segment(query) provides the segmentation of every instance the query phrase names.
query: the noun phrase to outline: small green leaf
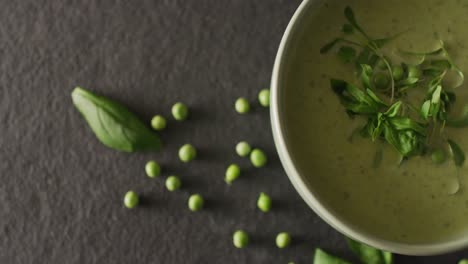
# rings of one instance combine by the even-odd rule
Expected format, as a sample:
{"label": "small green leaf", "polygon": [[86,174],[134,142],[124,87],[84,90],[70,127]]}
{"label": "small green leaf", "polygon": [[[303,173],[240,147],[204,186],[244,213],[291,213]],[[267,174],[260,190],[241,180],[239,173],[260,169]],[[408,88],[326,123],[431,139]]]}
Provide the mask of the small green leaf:
{"label": "small green leaf", "polygon": [[431,103],[434,104],[438,104],[440,101],[441,94],[442,90],[442,86],[440,85],[438,85],[432,95]]}
{"label": "small green leaf", "polygon": [[98,139],[105,145],[109,147],[120,151],[131,152],[145,150],[157,150],[161,147],[159,137],[144,124],[140,119],[121,104],[104,97],[95,94],[82,88],[76,87],[72,93],[72,99],[75,106],[86,120],[92,130]]}
{"label": "small green leaf", "polygon": [[356,50],[353,48],[349,46],[342,46],[338,51],[337,56],[345,63],[349,63],[354,59],[356,58]]}
{"label": "small green leaf", "polygon": [[334,256],[324,251],[319,248],[318,247],[315,251],[314,257],[313,264],[351,264],[351,263]]}
{"label": "small green leaf", "polygon": [[365,37],[369,40],[371,40],[370,38],[358,24],[355,18],[355,16],[353,10],[352,11],[351,7],[347,6],[344,11],[345,18],[347,19],[350,25],[351,25],[357,30]]}
{"label": "small green leaf", "polygon": [[395,117],[398,113],[402,105],[402,103],[401,101],[397,101],[391,106],[390,107],[385,113],[386,116],[389,117]]}
{"label": "small green leaf", "polygon": [[426,100],[421,107],[421,111],[420,109],[421,115],[422,117],[427,120],[430,115],[431,103],[431,101],[430,100]]}
{"label": "small green leaf", "polygon": [[361,80],[365,88],[370,89],[371,89],[371,77],[373,73],[372,67],[366,64],[362,64],[360,65],[361,69]]}
{"label": "small green leaf", "polygon": [[377,103],[383,106],[386,106],[386,103],[381,100],[371,89],[366,89],[366,93]]}
{"label": "small green leaf", "polygon": [[397,130],[412,130],[420,134],[421,135],[425,135],[426,133],[426,128],[422,126],[422,125],[408,117],[400,117],[396,116],[388,119],[389,123]]}
{"label": "small green leaf", "polygon": [[461,167],[463,164],[465,160],[465,155],[463,151],[459,145],[452,140],[448,139],[448,141],[453,157],[454,162],[457,167]]}

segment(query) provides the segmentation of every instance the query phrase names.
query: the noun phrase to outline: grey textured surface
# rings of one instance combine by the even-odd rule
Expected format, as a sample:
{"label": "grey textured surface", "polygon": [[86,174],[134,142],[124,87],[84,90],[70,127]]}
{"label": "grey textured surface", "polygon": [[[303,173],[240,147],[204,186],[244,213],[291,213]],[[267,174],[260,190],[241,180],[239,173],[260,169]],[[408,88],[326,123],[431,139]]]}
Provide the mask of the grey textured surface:
{"label": "grey textured surface", "polygon": [[[345,257],[352,258],[341,236],[316,216],[297,195],[283,171],[275,154],[267,110],[254,106],[252,114],[240,117],[232,108],[235,97],[245,96],[254,102],[259,89],[268,86],[274,58],[282,33],[298,4],[299,0],[143,0],[139,1],[97,0],[54,1],[32,0],[5,1],[0,0],[0,19],[0,263],[286,263],[292,259],[297,263],[311,263],[313,249],[318,246]],[[191,107],[190,121],[180,123],[170,121],[162,136],[166,146],[160,153],[126,154],[112,151],[99,144],[70,102],[70,91],[78,84],[125,103],[147,120],[157,112],[169,116],[171,105],[176,101],[184,101]],[[236,157],[233,146],[240,140],[246,140],[266,150],[270,158],[269,166],[262,169],[252,169],[247,160]],[[199,149],[199,159],[189,164],[181,164],[177,159],[177,148],[188,141]],[[426,258],[398,257],[397,263],[454,263],[464,252],[445,256]],[[230,188],[223,181],[225,167],[231,162],[238,162],[245,169],[242,177]],[[231,234],[240,227],[251,233],[252,245],[244,250],[236,250],[231,243]],[[143,194],[143,206],[130,211],[122,207],[122,196],[130,188]],[[255,209],[255,201],[260,191],[266,191],[273,197],[275,210],[265,215]],[[190,213],[186,205],[189,193],[202,193],[207,201],[206,211]],[[144,175],[144,163],[150,159],[156,159],[163,165],[163,177],[152,180]],[[292,232],[295,242],[291,248],[280,250],[274,247],[274,235],[282,230]],[[164,178],[171,174],[180,175],[184,185],[182,190],[171,194],[164,189]]]}

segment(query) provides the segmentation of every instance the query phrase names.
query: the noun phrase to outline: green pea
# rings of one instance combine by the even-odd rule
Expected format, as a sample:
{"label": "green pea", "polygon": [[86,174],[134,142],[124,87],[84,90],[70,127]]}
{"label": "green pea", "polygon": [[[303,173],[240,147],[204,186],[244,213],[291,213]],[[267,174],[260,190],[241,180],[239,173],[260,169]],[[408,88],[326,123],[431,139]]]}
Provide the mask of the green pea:
{"label": "green pea", "polygon": [[258,99],[260,104],[261,105],[265,107],[268,107],[270,104],[270,90],[268,89],[264,89],[260,91],[258,95]]}
{"label": "green pea", "polygon": [[159,115],[157,115],[152,118],[151,123],[152,128],[158,131],[164,130],[166,126],[166,120],[163,116]]}
{"label": "green pea", "polygon": [[188,113],[188,107],[184,104],[180,102],[178,102],[172,106],[172,114],[175,120],[180,121],[187,119]]}
{"label": "green pea", "polygon": [[264,166],[267,162],[267,158],[265,154],[262,150],[258,149],[254,149],[250,154],[250,158],[251,162],[254,166],[255,167],[259,168]]}
{"label": "green pea", "polygon": [[291,237],[289,233],[285,232],[282,232],[278,234],[276,238],[276,244],[278,248],[284,248],[289,246],[291,242]]}
{"label": "green pea", "polygon": [[226,183],[230,184],[239,177],[241,172],[240,167],[236,164],[231,164],[227,169],[225,175],[225,179]]}
{"label": "green pea", "polygon": [[468,264],[468,259],[463,259],[459,261],[458,264]]}
{"label": "green pea", "polygon": [[145,166],[145,170],[148,177],[153,178],[158,177],[160,174],[161,169],[160,168],[159,164],[155,161],[148,161]]}
{"label": "green pea", "polygon": [[195,148],[190,144],[184,144],[179,150],[178,156],[179,154],[179,159],[184,162],[188,162],[191,161],[196,158],[197,154],[197,152]]}
{"label": "green pea", "polygon": [[257,206],[261,211],[266,212],[270,211],[272,204],[272,202],[270,196],[262,192],[261,192],[257,201]]}
{"label": "green pea", "polygon": [[246,247],[249,243],[249,237],[247,233],[245,231],[241,230],[237,230],[233,235],[233,243],[236,248],[242,248]]}
{"label": "green pea", "polygon": [[380,89],[384,89],[389,86],[390,80],[390,79],[387,74],[379,72],[374,75],[374,84],[376,88]]}
{"label": "green pea", "polygon": [[245,98],[241,97],[242,98],[238,98],[235,103],[235,108],[238,113],[243,114],[248,113],[250,110],[250,105],[248,101]]}
{"label": "green pea", "polygon": [[137,194],[133,191],[129,191],[125,194],[124,199],[124,205],[128,208],[130,209],[135,207],[137,206],[139,202],[139,198]]}
{"label": "green pea", "polygon": [[440,149],[437,149],[433,151],[431,155],[432,161],[437,164],[441,164],[445,162],[446,160],[446,154],[444,150]]}
{"label": "green pea", "polygon": [[247,142],[243,141],[240,141],[236,146],[236,152],[239,156],[244,157],[246,157],[251,151],[251,147]]}
{"label": "green pea", "polygon": [[404,72],[403,67],[399,65],[396,65],[392,67],[392,74],[395,81],[398,81],[402,79],[403,77]]}
{"label": "green pea", "polygon": [[198,211],[202,209],[204,205],[204,200],[201,195],[197,194],[192,194],[194,195],[191,195],[188,202],[188,206],[190,210],[194,212]]}
{"label": "green pea", "polygon": [[420,78],[422,74],[422,73],[421,69],[417,66],[413,65],[409,65],[408,68],[408,77],[413,78]]}
{"label": "green pea", "polygon": [[174,191],[180,189],[181,185],[181,180],[176,176],[169,176],[166,180],[165,184],[166,188],[170,191]]}

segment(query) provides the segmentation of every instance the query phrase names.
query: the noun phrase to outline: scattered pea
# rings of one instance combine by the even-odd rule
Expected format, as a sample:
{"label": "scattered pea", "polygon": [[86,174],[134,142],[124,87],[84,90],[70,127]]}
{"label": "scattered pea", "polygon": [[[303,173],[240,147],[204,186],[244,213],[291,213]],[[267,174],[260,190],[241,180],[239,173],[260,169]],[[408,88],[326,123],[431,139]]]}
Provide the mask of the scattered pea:
{"label": "scattered pea", "polygon": [[241,172],[240,167],[236,164],[231,164],[227,169],[225,175],[225,179],[226,183],[230,184],[239,177]]}
{"label": "scattered pea", "polygon": [[172,106],[172,114],[175,120],[180,121],[182,121],[186,119],[188,115],[188,107],[184,104],[180,102],[178,102]]}
{"label": "scattered pea", "polygon": [[266,212],[270,211],[272,204],[272,202],[270,196],[262,192],[261,192],[257,201],[257,206],[261,211]]}
{"label": "scattered pea", "polygon": [[241,97],[242,98],[238,98],[235,103],[235,108],[238,113],[243,114],[248,113],[250,110],[250,105],[248,101],[245,98]]}
{"label": "scattered pea", "polygon": [[262,150],[258,149],[254,149],[250,154],[250,158],[251,162],[254,166],[255,167],[259,168],[264,166],[267,162],[267,158],[265,154]]}
{"label": "scattered pea", "polygon": [[258,99],[260,104],[261,105],[265,107],[268,107],[270,104],[270,90],[268,89],[264,89],[260,91],[258,95]]}
{"label": "scattered pea", "polygon": [[159,115],[157,115],[153,117],[151,121],[151,125],[154,130],[160,131],[165,129],[166,127],[166,120],[163,116]]}
{"label": "scattered pea", "polygon": [[410,65],[408,67],[408,77],[415,78],[420,78],[422,74],[422,72],[418,66]]}
{"label": "scattered pea", "polygon": [[441,149],[437,149],[433,151],[431,155],[432,161],[437,164],[442,164],[446,159],[446,153]]}
{"label": "scattered pea", "polygon": [[282,232],[278,234],[276,238],[276,244],[278,248],[284,248],[289,246],[291,242],[291,237],[289,233],[285,232]]}
{"label": "scattered pea", "polygon": [[166,180],[165,184],[166,188],[170,191],[174,191],[179,189],[181,187],[181,183],[180,179],[176,176],[169,176]]}
{"label": "scattered pea", "polygon": [[461,260],[460,260],[458,264],[468,264],[468,259],[463,259]]}
{"label": "scattered pea", "polygon": [[188,206],[190,210],[194,212],[198,211],[202,209],[204,205],[204,200],[201,195],[197,194],[192,194],[194,195],[191,195],[188,202]]}
{"label": "scattered pea", "polygon": [[148,161],[145,166],[145,170],[148,177],[153,178],[158,177],[160,174],[161,169],[160,168],[159,164],[155,161]]}
{"label": "scattered pea", "polygon": [[374,83],[376,88],[380,89],[384,89],[388,86],[390,82],[389,78],[386,73],[378,72],[380,73],[376,73],[374,77]]}
{"label": "scattered pea", "polygon": [[188,162],[196,158],[197,152],[195,148],[190,144],[185,144],[179,149],[179,153],[178,153],[180,160],[184,162]]}
{"label": "scattered pea", "polygon": [[397,65],[396,65],[392,67],[392,74],[395,81],[398,81],[402,79],[403,77],[404,71],[402,67],[403,66]]}
{"label": "scattered pea", "polygon": [[128,208],[130,209],[135,207],[137,206],[139,202],[139,198],[137,194],[133,191],[129,191],[125,194],[124,199],[124,205]]}
{"label": "scattered pea", "polygon": [[241,230],[237,230],[233,235],[233,243],[236,248],[243,248],[247,246],[249,242],[249,237],[247,233],[245,231]]}
{"label": "scattered pea", "polygon": [[236,146],[236,152],[239,156],[244,157],[246,157],[251,151],[251,147],[247,142],[243,141],[240,141]]}

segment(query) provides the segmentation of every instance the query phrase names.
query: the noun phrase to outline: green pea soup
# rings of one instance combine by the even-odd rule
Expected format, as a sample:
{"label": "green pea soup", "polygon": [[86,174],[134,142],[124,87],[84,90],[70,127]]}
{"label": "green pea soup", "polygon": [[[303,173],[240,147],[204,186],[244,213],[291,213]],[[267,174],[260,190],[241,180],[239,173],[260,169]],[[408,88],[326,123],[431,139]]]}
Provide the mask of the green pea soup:
{"label": "green pea soup", "polygon": [[[468,235],[468,166],[456,167],[451,160],[438,164],[432,161],[430,155],[413,157],[399,167],[399,154],[389,144],[379,144],[367,138],[356,137],[350,138],[354,130],[363,124],[363,118],[350,118],[330,86],[330,78],[338,78],[354,83],[359,83],[355,73],[355,68],[342,62],[335,54],[320,54],[321,47],[338,36],[345,21],[343,11],[346,6],[352,7],[359,23],[369,35],[376,37],[388,37],[400,32],[406,32],[384,48],[392,57],[400,49],[420,51],[434,50],[440,39],[444,41],[456,65],[465,73],[468,68],[468,1],[458,0],[389,0],[385,1],[365,0],[331,0],[317,2],[299,31],[287,59],[288,71],[284,75],[287,88],[282,90],[279,95],[285,127],[286,140],[296,167],[321,202],[341,219],[365,233],[391,241],[406,243],[434,243],[452,240]],[[458,143],[463,150],[468,151],[468,129],[447,128],[447,134]],[[457,91],[457,99],[454,108],[460,110],[468,101],[468,86],[466,81]],[[382,154],[379,166],[374,166],[376,154],[381,148]]]}

